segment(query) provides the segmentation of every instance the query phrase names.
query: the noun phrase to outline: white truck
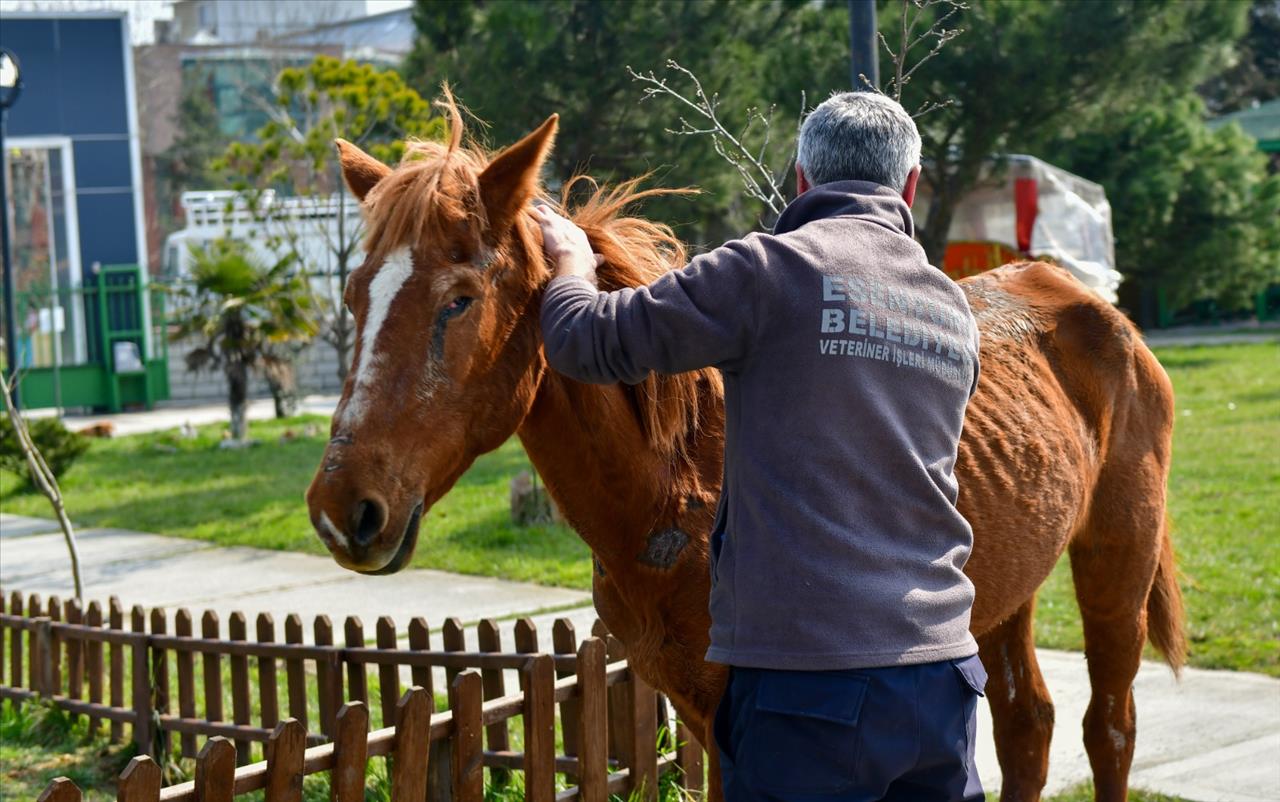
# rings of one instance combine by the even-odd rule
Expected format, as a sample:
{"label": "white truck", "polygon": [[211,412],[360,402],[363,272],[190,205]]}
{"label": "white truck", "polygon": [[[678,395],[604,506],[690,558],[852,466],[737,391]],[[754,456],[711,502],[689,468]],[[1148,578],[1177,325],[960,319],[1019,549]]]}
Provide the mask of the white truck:
{"label": "white truck", "polygon": [[[1036,158],[1018,154],[1008,154],[993,159],[980,182],[959,201],[948,232],[948,244],[942,266],[945,273],[957,279],[1022,259],[1048,259],[1066,268],[1086,286],[1114,305],[1122,277],[1115,264],[1111,209],[1102,186]],[[926,220],[931,200],[928,186],[922,180],[913,213],[918,221]]]}
{"label": "white truck", "polygon": [[[338,270],[337,253],[342,244],[361,238],[362,224],[358,201],[345,193],[326,196],[280,197],[271,189],[260,194],[255,208],[243,194],[229,190],[184,192],[181,197],[187,227],[166,237],[162,279],[171,282],[180,282],[191,278],[191,248],[205,249],[214,239],[227,238],[245,242],[264,263],[273,264],[291,251],[296,252],[302,267],[315,279],[336,286]],[[358,246],[348,262],[348,270],[361,264],[362,256]]]}
{"label": "white truck", "polygon": [[[337,251],[341,243],[360,240],[363,226],[358,202],[347,194],[318,197],[281,197],[269,191],[258,196],[256,209],[240,192],[224,191],[184,192],[180,200],[186,213],[186,227],[166,237],[161,282],[175,286],[192,279],[192,249],[205,249],[216,239],[227,238],[246,243],[263,264],[272,265],[292,251],[299,256],[299,269],[305,269],[324,318],[343,313]],[[186,371],[184,356],[193,343],[178,340],[170,345],[169,383],[172,399],[203,400],[226,397],[225,383],[220,375]],[[297,359],[297,383],[307,392],[331,393],[340,390],[337,352],[321,338],[311,343]],[[353,270],[363,262],[364,254],[358,243],[348,260],[348,270]],[[256,376],[250,391],[261,396],[267,389]],[[179,299],[170,300],[171,308]]]}

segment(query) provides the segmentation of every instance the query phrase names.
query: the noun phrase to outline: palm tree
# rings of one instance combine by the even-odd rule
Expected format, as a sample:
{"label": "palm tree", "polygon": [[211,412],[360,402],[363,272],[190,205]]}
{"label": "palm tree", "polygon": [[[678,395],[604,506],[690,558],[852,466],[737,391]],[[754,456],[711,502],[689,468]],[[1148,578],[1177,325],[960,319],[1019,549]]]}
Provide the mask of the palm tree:
{"label": "palm tree", "polygon": [[[241,242],[224,238],[211,242],[206,249],[192,248],[192,280],[171,289],[177,298],[174,317],[178,327],[174,339],[194,338],[200,343],[186,357],[188,370],[221,369],[227,377],[232,439],[243,440],[247,432],[246,414],[249,374],[254,369],[262,370],[277,384],[299,346],[317,334],[313,295],[304,274],[294,270],[294,255],[285,255],[268,268]],[[276,410],[282,409],[279,397]]]}

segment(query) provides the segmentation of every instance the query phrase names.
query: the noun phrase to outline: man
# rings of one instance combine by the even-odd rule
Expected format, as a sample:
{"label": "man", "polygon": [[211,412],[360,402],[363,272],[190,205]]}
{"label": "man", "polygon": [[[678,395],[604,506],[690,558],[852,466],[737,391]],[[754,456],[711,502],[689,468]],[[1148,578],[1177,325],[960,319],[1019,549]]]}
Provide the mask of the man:
{"label": "man", "polygon": [[797,197],[781,214],[773,232],[732,241],[639,289],[600,293],[594,285],[595,258],[581,229],[541,206],[545,250],[555,267],[540,312],[547,359],[560,372],[586,382],[639,382],[651,371],[674,373],[715,365],[725,377],[725,478],[712,540],[711,645],[706,659],[731,666],[730,679],[715,721],[728,802],[755,800],[983,800],[973,758],[976,709],[986,678],[968,627],[974,587],[962,572],[972,544],[971,529],[955,508],[958,491],[953,472],[965,409],[978,380],[977,330],[963,293],[929,263],[913,236],[910,210],[919,176],[920,139],[913,121],[898,103],[876,93],[836,94],[809,114],[801,130],[796,163]]}

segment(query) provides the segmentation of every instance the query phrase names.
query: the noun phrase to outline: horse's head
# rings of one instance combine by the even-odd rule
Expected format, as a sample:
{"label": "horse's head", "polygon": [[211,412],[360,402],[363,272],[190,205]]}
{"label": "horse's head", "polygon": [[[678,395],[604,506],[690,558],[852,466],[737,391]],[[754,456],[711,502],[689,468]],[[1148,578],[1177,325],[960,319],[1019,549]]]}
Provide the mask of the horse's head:
{"label": "horse's head", "polygon": [[412,143],[400,165],[393,170],[347,142],[337,142],[346,183],[362,203],[366,221],[366,261],[349,276],[344,299],[357,325],[352,365],[332,421],[330,442],[307,495],[312,523],[338,563],[364,573],[391,573],[404,566],[412,554],[421,517],[480,454],[497,447],[514,432],[531,405],[543,366],[539,353],[536,300],[547,273],[538,228],[527,208],[538,191],[538,173],[554,139],[558,119],[554,115],[524,139],[490,159],[481,149],[461,144],[461,122],[455,110],[451,143]]}
{"label": "horse's head", "polygon": [[[449,143],[414,143],[394,170],[346,142],[338,142],[345,181],[363,205],[367,260],[349,277],[345,298],[357,324],[352,366],[332,422],[330,443],[307,495],[312,523],[340,565],[366,573],[393,573],[408,563],[416,543],[420,519],[480,455],[501,445],[522,424],[547,373],[538,324],[541,289],[550,277],[531,201],[540,194],[538,173],[552,145],[558,120],[553,116],[518,143],[492,157],[478,146],[464,145],[462,119],[453,105]],[[592,192],[571,213],[606,262],[596,271],[603,289],[643,285],[684,260],[684,248],[667,227],[619,213],[631,203],[669,190],[639,190],[635,180]],[[651,376],[638,386],[610,391],[631,396],[611,405],[614,428],[630,433],[664,460],[679,453],[698,424],[700,387],[719,388],[718,375],[698,372],[676,376]]]}

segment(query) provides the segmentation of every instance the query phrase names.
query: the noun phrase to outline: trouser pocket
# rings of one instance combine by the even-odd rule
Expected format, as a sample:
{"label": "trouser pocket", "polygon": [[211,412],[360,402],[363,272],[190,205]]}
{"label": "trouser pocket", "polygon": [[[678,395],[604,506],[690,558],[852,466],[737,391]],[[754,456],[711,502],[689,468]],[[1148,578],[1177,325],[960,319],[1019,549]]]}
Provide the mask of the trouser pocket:
{"label": "trouser pocket", "polygon": [[758,671],[754,700],[735,751],[735,770],[747,773],[753,787],[777,794],[816,794],[835,793],[850,787],[856,782],[856,767],[860,742],[859,719],[868,683],[867,677],[841,672],[810,672]]}
{"label": "trouser pocket", "polygon": [[976,739],[977,715],[977,697],[985,696],[985,687],[988,675],[978,655],[952,660],[951,663],[961,682],[964,708],[966,740],[965,747],[968,763],[972,765]]}
{"label": "trouser pocket", "polygon": [[951,660],[951,664],[965,685],[979,696],[984,696],[988,675],[978,655],[976,654],[969,657]]}

